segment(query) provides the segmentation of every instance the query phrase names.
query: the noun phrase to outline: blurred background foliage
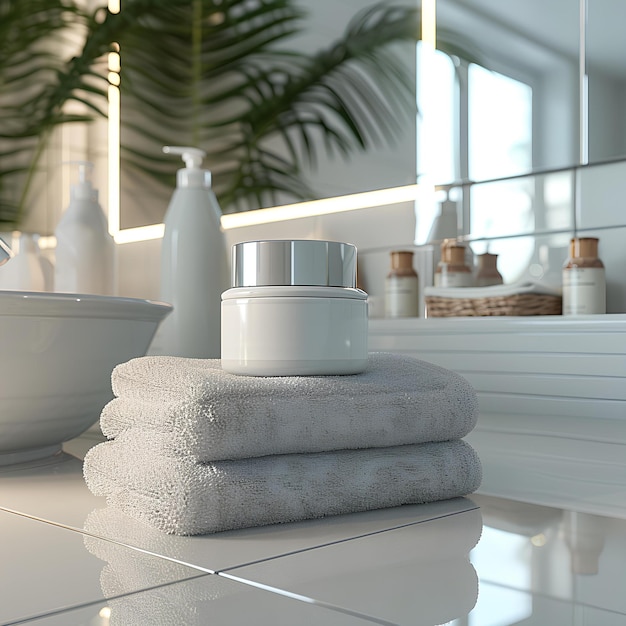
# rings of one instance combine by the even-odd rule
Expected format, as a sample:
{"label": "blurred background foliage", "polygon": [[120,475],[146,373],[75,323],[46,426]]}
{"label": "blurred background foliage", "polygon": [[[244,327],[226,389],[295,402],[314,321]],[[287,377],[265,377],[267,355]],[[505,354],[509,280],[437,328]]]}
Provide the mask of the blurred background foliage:
{"label": "blurred background foliage", "polygon": [[303,181],[302,172],[328,153],[337,152],[347,158],[353,151],[374,149],[397,138],[406,115],[415,115],[414,82],[394,54],[393,42],[416,40],[419,29],[417,8],[382,2],[362,11],[348,25],[342,36],[311,55],[291,48],[290,43],[305,27],[306,14],[290,0],[124,0],[120,13],[112,13],[103,5],[87,12],[74,0],[0,0],[0,226],[17,228],[26,210],[31,182],[55,128],[60,125],[88,121],[107,115],[107,53],[121,50],[120,88],[122,105],[121,171],[173,185],[171,159],[162,156],[161,147],[166,144],[193,145],[205,149],[220,204],[229,212],[272,203],[278,194],[296,201],[314,197]]}

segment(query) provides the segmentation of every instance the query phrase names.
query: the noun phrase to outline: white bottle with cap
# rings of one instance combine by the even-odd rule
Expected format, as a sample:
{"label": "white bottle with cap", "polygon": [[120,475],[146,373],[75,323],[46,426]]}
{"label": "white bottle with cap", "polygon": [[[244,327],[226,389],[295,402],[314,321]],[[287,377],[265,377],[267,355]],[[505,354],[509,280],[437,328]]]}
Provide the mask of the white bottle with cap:
{"label": "white bottle with cap", "polygon": [[108,222],[98,201],[98,191],[94,189],[89,179],[89,174],[93,167],[92,163],[85,161],[70,162],[78,167],[78,182],[72,185],[70,195],[70,203],[60,220],[55,231],[56,240],[54,288],[58,292],[83,293],[109,295],[115,295],[115,243],[108,231]]}
{"label": "white bottle with cap", "polygon": [[221,327],[220,322],[221,293],[229,286],[226,249],[220,222],[221,210],[211,186],[211,172],[200,168],[205,151],[192,147],[167,146],[162,149],[165,153],[181,155],[186,167],[177,171],[177,184],[165,216],[165,230],[162,244],[161,265],[161,299],[173,305],[173,311],[163,323],[151,350],[152,353],[198,358],[220,358]]}

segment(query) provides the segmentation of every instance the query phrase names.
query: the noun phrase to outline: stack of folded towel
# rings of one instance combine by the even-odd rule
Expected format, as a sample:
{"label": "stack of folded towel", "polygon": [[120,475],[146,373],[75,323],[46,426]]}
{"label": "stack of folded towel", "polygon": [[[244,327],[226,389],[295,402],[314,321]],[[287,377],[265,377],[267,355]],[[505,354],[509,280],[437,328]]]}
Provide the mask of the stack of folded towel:
{"label": "stack of folded towel", "polygon": [[234,375],[221,370],[219,360],[203,360],[174,357],[142,357],[117,366],[111,378],[115,398],[103,410],[100,423],[108,441],[91,448],[84,460],[84,476],[93,494],[105,496],[109,504],[150,525],[170,534],[190,535],[445,499],[470,494],[480,485],[481,467],[475,452],[462,438],[474,428],[478,411],[476,395],[467,381],[456,373],[410,357],[373,352],[365,373],[347,376],[277,377],[251,377]]}

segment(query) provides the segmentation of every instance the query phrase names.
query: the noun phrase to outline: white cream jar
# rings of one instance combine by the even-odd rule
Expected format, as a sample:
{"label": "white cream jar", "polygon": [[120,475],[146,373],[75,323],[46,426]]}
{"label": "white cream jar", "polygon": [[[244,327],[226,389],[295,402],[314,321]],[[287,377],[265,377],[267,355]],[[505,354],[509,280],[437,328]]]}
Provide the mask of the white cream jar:
{"label": "white cream jar", "polygon": [[233,247],[232,270],[232,288],[222,294],[221,315],[221,363],[224,370],[237,374],[261,376],[356,374],[363,371],[367,363],[367,335],[368,331],[367,294],[356,287],[356,247],[346,243],[311,240],[269,240],[238,243]]}

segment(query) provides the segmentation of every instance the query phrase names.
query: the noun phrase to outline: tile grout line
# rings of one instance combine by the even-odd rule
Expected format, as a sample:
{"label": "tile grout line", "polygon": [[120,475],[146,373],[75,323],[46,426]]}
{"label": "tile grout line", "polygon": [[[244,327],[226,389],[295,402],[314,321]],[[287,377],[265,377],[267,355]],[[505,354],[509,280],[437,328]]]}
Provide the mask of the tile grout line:
{"label": "tile grout line", "polygon": [[9,509],[0,505],[0,510],[5,512],[50,525],[82,535],[94,538],[98,540],[114,544],[152,557],[161,559],[202,572],[202,575],[212,575],[217,573],[216,571],[202,566],[196,565],[171,557],[153,552],[149,550],[107,537],[96,534],[77,527],[64,524],[29,514]]}
{"label": "tile grout line", "polygon": [[386,528],[368,532],[353,536],[295,550],[233,565],[228,567],[215,569],[193,564],[176,558],[161,554],[117,540],[90,532],[83,529],[5,507],[0,504],[0,510],[12,514],[77,533],[115,544],[156,558],[160,558],[171,562],[197,570],[206,574],[219,574],[254,565],[275,560],[286,557],[355,540],[377,535],[387,532],[421,524],[431,521],[439,520],[476,510],[481,508],[475,505],[459,511],[449,512],[417,521],[409,522]]}
{"label": "tile grout line", "polygon": [[83,602],[63,608],[56,609],[46,612],[40,613],[26,617],[22,617],[5,622],[0,626],[12,626],[28,623],[77,610],[108,603],[111,600],[117,600],[137,595],[142,593],[156,590],[168,587],[174,585],[204,578],[209,575],[205,573],[178,580],[170,581],[140,589],[131,592],[123,593],[97,600]]}
{"label": "tile grout line", "polygon": [[438,515],[434,517],[417,521],[409,522],[386,528],[368,532],[342,539],[338,539],[324,543],[294,550],[277,555],[258,559],[257,560],[215,570],[215,574],[220,574],[234,570],[286,557],[336,545],[381,534],[388,532],[422,524],[431,521],[439,520],[480,509],[480,506],[476,505],[460,511],[456,511]]}
{"label": "tile grout line", "polygon": [[395,622],[391,622],[334,604],[312,598],[283,589],[248,579],[243,578],[224,572],[216,574],[223,578],[246,585],[251,586],[278,595],[316,606],[363,619],[384,626],[398,626]]}

